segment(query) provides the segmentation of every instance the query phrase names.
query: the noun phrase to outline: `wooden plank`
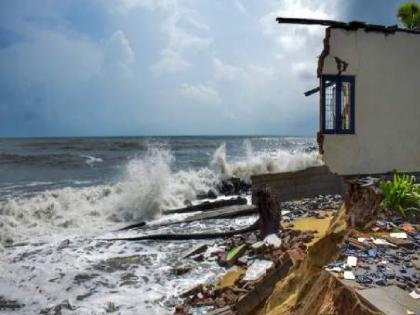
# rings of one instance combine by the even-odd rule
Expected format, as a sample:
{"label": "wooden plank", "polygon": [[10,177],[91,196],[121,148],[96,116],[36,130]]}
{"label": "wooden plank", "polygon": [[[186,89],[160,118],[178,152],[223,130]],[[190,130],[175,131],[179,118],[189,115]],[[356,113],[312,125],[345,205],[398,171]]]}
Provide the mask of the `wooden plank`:
{"label": "wooden plank", "polygon": [[204,212],[190,216],[184,219],[176,220],[171,221],[157,224],[149,225],[155,227],[166,226],[174,224],[185,223],[196,221],[213,219],[228,218],[252,214],[258,212],[257,208],[254,206],[243,205],[245,206],[236,206],[230,207],[209,211]]}
{"label": "wooden plank", "polygon": [[208,246],[207,244],[201,244],[194,247],[193,248],[186,251],[181,255],[181,258],[184,259],[189,257],[203,252],[207,250]]}
{"label": "wooden plank", "polygon": [[247,202],[247,198],[238,197],[236,198],[235,198],[219,200],[212,202],[206,202],[195,205],[177,209],[167,210],[162,211],[163,214],[186,213],[189,212],[203,211],[213,209],[222,208],[230,206],[241,205],[245,205]]}
{"label": "wooden plank", "polygon": [[286,276],[293,263],[288,257],[281,266],[275,269],[271,272],[261,281],[257,283],[254,289],[237,302],[235,309],[238,315],[246,315],[252,313],[253,310],[264,301],[265,301],[272,292],[275,286],[278,281]]}

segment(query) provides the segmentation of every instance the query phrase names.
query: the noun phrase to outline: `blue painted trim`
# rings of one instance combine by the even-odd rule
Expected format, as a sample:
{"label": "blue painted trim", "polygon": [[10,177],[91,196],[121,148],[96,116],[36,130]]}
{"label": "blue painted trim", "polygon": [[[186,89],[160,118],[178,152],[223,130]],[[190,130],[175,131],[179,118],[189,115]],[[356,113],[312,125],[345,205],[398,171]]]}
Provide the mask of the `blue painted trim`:
{"label": "blue painted trim", "polygon": [[[325,134],[355,134],[355,77],[346,75],[323,75],[320,80],[321,88],[321,132]],[[325,85],[326,81],[332,81],[336,82],[336,106],[335,129],[326,129],[325,109],[326,105],[325,92]],[[350,129],[341,130],[341,106],[342,108],[341,99],[341,91],[343,82],[349,82],[351,85],[351,96]]]}

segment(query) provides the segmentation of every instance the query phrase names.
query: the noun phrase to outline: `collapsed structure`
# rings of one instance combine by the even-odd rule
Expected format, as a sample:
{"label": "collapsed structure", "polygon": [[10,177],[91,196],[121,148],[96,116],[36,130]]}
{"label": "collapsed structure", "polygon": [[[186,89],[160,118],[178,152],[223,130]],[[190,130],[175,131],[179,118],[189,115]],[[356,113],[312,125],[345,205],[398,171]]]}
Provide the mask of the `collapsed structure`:
{"label": "collapsed structure", "polygon": [[417,88],[420,84],[420,32],[401,29],[396,26],[387,27],[356,22],[347,23],[323,20],[277,18],[278,23],[309,24],[327,25],[323,51],[319,57],[317,74],[320,87],[305,93],[307,95],[320,91],[320,127],[318,139],[323,160],[332,172],[340,175],[383,174],[396,170],[404,172],[420,172],[420,123],[420,100]]}

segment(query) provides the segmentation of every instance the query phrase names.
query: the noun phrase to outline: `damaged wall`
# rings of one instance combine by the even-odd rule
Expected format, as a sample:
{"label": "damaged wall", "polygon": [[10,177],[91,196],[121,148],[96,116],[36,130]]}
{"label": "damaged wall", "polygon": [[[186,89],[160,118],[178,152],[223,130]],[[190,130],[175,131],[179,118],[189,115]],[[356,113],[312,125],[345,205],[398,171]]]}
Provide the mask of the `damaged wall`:
{"label": "damaged wall", "polygon": [[413,172],[420,171],[420,54],[420,34],[397,32],[390,34],[386,34],[379,32],[367,32],[363,29],[353,30],[347,30],[339,28],[331,28],[326,30],[330,35],[327,55],[321,64],[321,74],[337,75],[337,65],[334,57],[338,57],[349,64],[343,75],[355,75],[355,134],[325,134],[323,144],[324,155],[323,159],[332,172],[342,175],[387,173],[395,169],[406,172]]}
{"label": "damaged wall", "polygon": [[338,194],[343,195],[346,189],[345,185],[341,177],[333,174],[329,170],[326,166],[317,166],[294,172],[285,172],[281,173],[256,175],[251,177],[253,194],[257,191],[266,188],[268,188],[272,193],[277,202],[281,202],[314,197],[318,195],[331,195]]}

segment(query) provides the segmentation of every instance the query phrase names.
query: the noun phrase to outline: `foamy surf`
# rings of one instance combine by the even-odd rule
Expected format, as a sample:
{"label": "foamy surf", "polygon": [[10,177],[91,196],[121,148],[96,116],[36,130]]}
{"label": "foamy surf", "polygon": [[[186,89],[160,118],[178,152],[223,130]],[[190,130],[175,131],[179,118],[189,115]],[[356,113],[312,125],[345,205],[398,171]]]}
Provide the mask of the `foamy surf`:
{"label": "foamy surf", "polygon": [[[32,170],[37,183],[26,180],[27,173],[22,174],[25,181],[14,180],[19,169],[14,170],[0,188],[0,244],[15,244],[0,249],[0,296],[26,305],[15,314],[39,314],[60,305],[71,305],[75,314],[102,314],[114,308],[125,314],[171,314],[175,305],[180,302],[178,295],[201,282],[213,282],[223,271],[210,255],[212,250],[219,246],[217,240],[210,241],[204,264],[191,261],[191,271],[181,277],[176,276],[174,270],[184,264],[179,258],[185,250],[202,243],[197,241],[167,242],[105,242],[97,239],[117,235],[128,236],[131,232],[110,232],[137,221],[147,220],[157,225],[148,229],[146,233],[196,233],[206,231],[222,231],[228,228],[239,228],[250,225],[256,220],[256,215],[227,220],[221,219],[159,227],[157,223],[178,219],[185,214],[161,215],[163,209],[183,207],[187,200],[196,203],[196,196],[215,188],[221,180],[234,176],[246,182],[255,174],[301,169],[320,164],[315,151],[306,149],[313,144],[307,140],[262,138],[250,141],[231,139],[226,140],[201,138],[197,139],[181,138],[164,141],[142,141],[136,139],[88,140],[80,141],[70,140],[42,142],[41,154],[35,149],[39,144],[30,143],[28,155],[40,155],[46,150],[45,158],[23,159],[25,168]],[[120,148],[140,149],[148,149],[128,155]],[[52,175],[40,180],[46,170],[39,167],[46,164]],[[99,178],[104,171],[113,175],[105,180]],[[7,171],[16,161],[7,160]],[[78,176],[70,178],[75,171]]]}
{"label": "foamy surf", "polygon": [[244,144],[246,154],[243,160],[228,161],[226,153],[226,144],[221,144],[214,153],[208,167],[173,171],[174,155],[167,149],[151,147],[141,156],[130,160],[126,163],[120,180],[109,184],[80,187],[68,187],[43,191],[27,196],[13,196],[0,201],[0,243],[10,242],[35,236],[76,233],[96,233],[121,222],[132,222],[157,218],[163,209],[183,207],[187,200],[194,200],[198,194],[213,188],[222,180],[231,177],[237,177],[249,183],[251,175],[266,173],[297,170],[321,164],[316,152],[277,150],[273,152],[255,152],[247,140]]}

